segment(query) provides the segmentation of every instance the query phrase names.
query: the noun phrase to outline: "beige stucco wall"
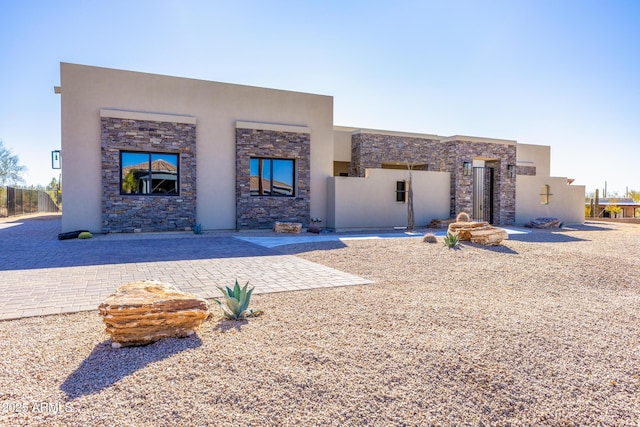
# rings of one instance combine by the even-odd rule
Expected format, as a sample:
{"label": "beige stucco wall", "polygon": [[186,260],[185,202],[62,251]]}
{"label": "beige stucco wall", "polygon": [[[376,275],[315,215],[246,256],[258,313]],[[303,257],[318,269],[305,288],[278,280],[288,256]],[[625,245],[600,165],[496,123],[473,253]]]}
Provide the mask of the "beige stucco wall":
{"label": "beige stucco wall", "polygon": [[336,126],[334,129],[334,161],[345,162],[351,162],[351,151],[352,133],[355,128],[341,127]]}
{"label": "beige stucco wall", "polygon": [[[326,226],[338,229],[407,226],[407,204],[395,201],[396,181],[409,180],[409,171],[382,169],[367,169],[365,177],[332,177],[328,179],[329,208]],[[414,215],[416,227],[424,227],[434,218],[449,218],[450,192],[450,176],[449,172],[413,171],[412,178],[414,197]]]}
{"label": "beige stucco wall", "polygon": [[536,166],[536,176],[550,176],[550,147],[546,146],[526,144],[522,144],[518,143],[516,147],[516,153],[517,165],[522,166]]}
{"label": "beige stucco wall", "polygon": [[[580,224],[584,222],[584,207],[585,187],[580,185],[567,185],[567,178],[558,177],[522,176],[517,176],[516,183],[516,224],[522,225],[538,217],[555,217],[561,219],[564,224]],[[548,205],[541,204],[540,199],[542,185],[549,185],[550,196]]]}
{"label": "beige stucco wall", "polygon": [[311,216],[325,218],[327,214],[327,177],[333,174],[333,97],[324,96],[128,71],[61,63],[61,95],[64,208],[62,223],[63,232],[82,228],[97,231],[101,230],[100,109],[105,109],[192,116],[196,118],[197,192],[197,219],[204,229],[233,229],[235,225],[235,124],[237,120],[308,127],[311,131]]}

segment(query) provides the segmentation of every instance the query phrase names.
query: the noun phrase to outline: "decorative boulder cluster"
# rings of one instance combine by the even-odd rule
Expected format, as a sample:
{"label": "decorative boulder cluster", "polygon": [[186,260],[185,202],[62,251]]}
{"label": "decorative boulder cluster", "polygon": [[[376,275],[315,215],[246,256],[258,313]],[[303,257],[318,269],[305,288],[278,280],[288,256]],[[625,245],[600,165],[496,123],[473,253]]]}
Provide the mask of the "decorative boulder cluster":
{"label": "decorative boulder cluster", "polygon": [[[456,222],[449,224],[447,233],[456,234],[461,241],[470,241],[473,243],[489,246],[493,246],[501,244],[502,241],[508,239],[508,233],[502,228],[491,226],[487,221],[477,222],[471,222],[467,213],[462,213],[457,216]],[[466,221],[461,220],[466,218]]]}

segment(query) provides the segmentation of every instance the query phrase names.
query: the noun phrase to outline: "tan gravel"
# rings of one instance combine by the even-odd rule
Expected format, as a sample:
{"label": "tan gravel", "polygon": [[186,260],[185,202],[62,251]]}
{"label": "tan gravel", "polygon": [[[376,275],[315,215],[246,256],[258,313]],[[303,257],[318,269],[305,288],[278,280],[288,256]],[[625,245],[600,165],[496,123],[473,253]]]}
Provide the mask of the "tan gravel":
{"label": "tan gravel", "polygon": [[514,236],[494,249],[466,244],[459,250],[449,250],[441,244],[423,243],[422,238],[386,239],[285,247],[282,251],[374,280],[370,285],[254,296],[252,306],[265,310],[265,315],[242,322],[222,321],[218,313],[193,338],[164,340],[146,347],[112,349],[97,312],[92,312],[0,322],[0,403],[0,425],[154,426],[175,425],[263,426],[516,425],[639,425],[640,416],[640,225],[588,223],[584,226],[560,231],[536,231],[525,237]]}

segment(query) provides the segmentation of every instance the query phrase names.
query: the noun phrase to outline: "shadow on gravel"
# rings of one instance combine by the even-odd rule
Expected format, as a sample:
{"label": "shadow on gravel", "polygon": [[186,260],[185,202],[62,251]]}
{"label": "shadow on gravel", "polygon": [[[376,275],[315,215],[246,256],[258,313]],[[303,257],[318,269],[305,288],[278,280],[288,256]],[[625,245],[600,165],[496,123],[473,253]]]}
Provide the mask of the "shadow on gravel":
{"label": "shadow on gravel", "polygon": [[296,244],[292,244],[284,245],[273,248],[274,250],[283,255],[293,255],[306,252],[325,250],[330,250],[346,248],[348,246],[340,240],[336,240],[332,241],[316,242],[311,242]]}
{"label": "shadow on gravel", "polygon": [[73,373],[69,375],[60,388],[65,394],[68,402],[79,397],[99,392],[150,364],[167,358],[188,349],[196,348],[202,345],[201,339],[195,335],[184,338],[167,338],[146,346],[134,347],[112,348],[110,339],[97,345],[90,354]]}
{"label": "shadow on gravel", "polygon": [[583,241],[588,241],[585,239],[574,237],[564,233],[541,231],[537,231],[526,234],[518,234],[509,236],[509,240],[526,242],[539,243],[563,243]]}
{"label": "shadow on gravel", "polygon": [[[494,246],[489,246],[473,243],[468,241],[464,241],[463,245],[488,251],[496,253],[501,253],[511,255],[517,255],[518,252],[502,244]],[[510,240],[515,240],[510,235],[509,237]]]}
{"label": "shadow on gravel", "polygon": [[227,333],[233,331],[240,332],[242,329],[242,327],[248,324],[248,320],[244,319],[242,320],[223,320],[219,321],[217,325],[214,328],[214,330],[218,330],[222,333]]}

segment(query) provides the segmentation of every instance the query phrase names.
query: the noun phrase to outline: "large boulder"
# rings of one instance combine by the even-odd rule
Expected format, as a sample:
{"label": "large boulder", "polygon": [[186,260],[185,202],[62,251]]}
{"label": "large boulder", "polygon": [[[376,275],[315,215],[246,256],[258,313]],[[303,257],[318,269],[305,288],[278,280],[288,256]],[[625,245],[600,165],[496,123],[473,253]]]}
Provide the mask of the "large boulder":
{"label": "large boulder", "polygon": [[508,235],[507,231],[501,228],[495,227],[487,227],[489,228],[477,229],[472,229],[470,232],[470,242],[488,246],[493,246],[501,244],[502,241],[507,239]]}
{"label": "large boulder", "polygon": [[98,309],[106,326],[106,332],[111,338],[113,347],[145,345],[169,337],[185,337],[193,334],[209,314],[209,308],[206,300],[180,291],[172,285],[156,281],[139,281],[120,286],[115,293],[107,297]]}
{"label": "large boulder", "polygon": [[301,232],[302,227],[302,223],[286,222],[275,222],[273,227],[273,231],[279,233],[290,233],[297,234]]}
{"label": "large boulder", "polygon": [[462,221],[460,222],[456,222],[449,224],[448,229],[448,233],[457,234],[458,238],[463,241],[471,241],[471,230],[487,229],[491,227],[488,222],[480,222]]}

